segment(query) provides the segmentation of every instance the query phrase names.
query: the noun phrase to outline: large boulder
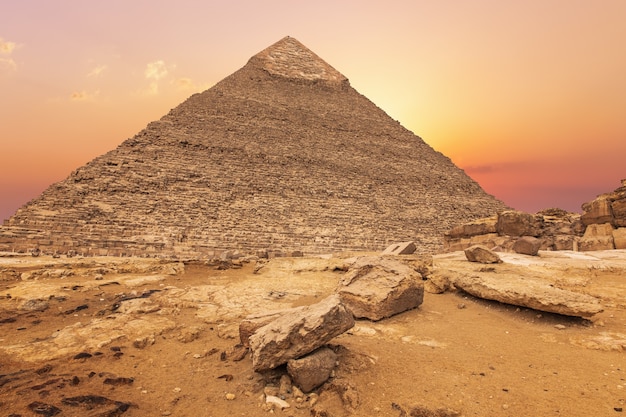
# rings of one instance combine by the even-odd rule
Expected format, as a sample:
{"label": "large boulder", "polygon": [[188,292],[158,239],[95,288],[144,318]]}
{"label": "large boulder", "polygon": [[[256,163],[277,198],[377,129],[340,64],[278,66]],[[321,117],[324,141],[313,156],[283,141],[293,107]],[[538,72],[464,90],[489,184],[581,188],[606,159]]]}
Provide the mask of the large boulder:
{"label": "large boulder", "polygon": [[580,240],[578,246],[580,251],[587,251],[608,250],[615,249],[613,234],[613,228],[610,223],[605,223],[603,224],[592,224],[588,225],[583,236]]}
{"label": "large boulder", "polygon": [[485,264],[498,263],[502,262],[500,258],[497,254],[486,247],[481,245],[474,245],[464,250],[464,252],[466,257],[468,261],[472,262],[476,262]]}
{"label": "large boulder", "polygon": [[493,300],[508,304],[526,307],[537,310],[570,316],[589,317],[601,312],[603,308],[598,299],[589,295],[574,292],[554,287],[548,282],[526,277],[522,278],[515,274],[459,274],[453,278],[454,286],[474,296],[485,299]]}
{"label": "large boulder", "polygon": [[287,362],[287,370],[293,381],[303,392],[308,393],[322,384],[327,381],[336,365],[337,357],[336,353],[328,347],[321,347],[321,348],[299,359],[292,359]]}
{"label": "large boulder", "polygon": [[504,211],[498,214],[498,218],[496,228],[498,234],[516,237],[527,236],[539,236],[541,232],[541,226],[542,216],[518,211]]}
{"label": "large boulder", "polygon": [[523,236],[514,242],[513,249],[516,253],[534,256],[536,256],[542,244],[542,240],[531,236]]}
{"label": "large boulder", "polygon": [[249,343],[252,353],[253,368],[256,372],[272,369],[285,363],[292,359],[298,358],[311,352],[327,343],[333,338],[343,333],[354,326],[354,318],[352,314],[342,303],[338,295],[332,295],[317,303],[288,314],[281,316],[262,327],[249,337]]}
{"label": "large boulder", "polygon": [[354,263],[341,280],[337,291],[342,301],[352,312],[356,318],[367,318],[375,321],[418,307],[423,301],[423,295],[424,289],[422,276],[413,269],[399,261],[393,259],[376,257],[361,257]]}

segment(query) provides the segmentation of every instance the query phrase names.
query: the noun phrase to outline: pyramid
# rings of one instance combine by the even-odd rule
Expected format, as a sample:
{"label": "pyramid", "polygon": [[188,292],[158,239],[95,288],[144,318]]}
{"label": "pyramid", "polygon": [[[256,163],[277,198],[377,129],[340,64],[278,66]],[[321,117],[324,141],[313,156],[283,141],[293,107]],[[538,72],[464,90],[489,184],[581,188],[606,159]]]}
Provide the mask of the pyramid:
{"label": "pyramid", "polygon": [[490,195],[445,156],[437,152],[351,87],[347,78],[292,37],[286,37],[250,58],[245,66],[202,93],[195,94],[118,147],[84,165],[19,209],[0,229],[0,251],[27,251],[38,248],[45,253],[74,253],[87,255],[152,256],[187,258],[212,258],[233,252],[287,254],[297,252],[312,254],[362,250],[381,250],[393,242],[414,240],[420,252],[435,252],[441,247],[443,233],[456,225],[493,214],[507,207]]}

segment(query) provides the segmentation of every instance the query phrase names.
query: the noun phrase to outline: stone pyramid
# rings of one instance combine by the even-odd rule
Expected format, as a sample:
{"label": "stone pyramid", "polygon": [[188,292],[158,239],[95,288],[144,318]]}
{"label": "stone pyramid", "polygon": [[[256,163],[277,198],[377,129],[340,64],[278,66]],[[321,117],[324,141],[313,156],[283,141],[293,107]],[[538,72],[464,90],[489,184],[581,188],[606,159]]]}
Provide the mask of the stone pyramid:
{"label": "stone pyramid", "polygon": [[123,255],[206,258],[223,255],[226,250],[247,253],[325,253],[350,250],[381,250],[393,242],[413,240],[421,252],[434,252],[442,246],[442,234],[454,226],[504,210],[505,204],[488,194],[451,161],[401,125],[350,86],[348,79],[296,40],[288,36],[252,57],[245,66],[207,90],[191,97],[115,149],[78,168],[68,178],[53,185],[22,208],[0,228],[0,251],[26,251],[38,248],[45,253],[75,253],[87,255]]}

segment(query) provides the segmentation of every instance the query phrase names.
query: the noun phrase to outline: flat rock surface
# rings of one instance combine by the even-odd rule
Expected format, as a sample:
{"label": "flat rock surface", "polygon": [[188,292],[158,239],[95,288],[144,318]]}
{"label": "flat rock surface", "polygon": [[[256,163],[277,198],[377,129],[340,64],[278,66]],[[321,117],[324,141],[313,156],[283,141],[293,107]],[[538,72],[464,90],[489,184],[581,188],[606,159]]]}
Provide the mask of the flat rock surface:
{"label": "flat rock surface", "polygon": [[[237,329],[240,320],[249,314],[313,304],[332,293],[343,275],[333,269],[351,261],[337,258],[278,258],[270,261],[256,273],[252,263],[235,270],[218,271],[203,264],[188,264],[180,274],[168,275],[156,260],[137,260],[153,271],[118,272],[135,261],[128,258],[62,259],[22,257],[0,258],[0,409],[4,414],[41,415],[33,412],[60,409],[63,415],[116,415],[126,417],[174,415],[233,415],[266,416],[264,387],[273,384],[278,388],[278,378],[253,372],[250,356],[241,357]],[[556,287],[600,298],[605,311],[588,320],[547,313],[477,298],[460,292],[427,293],[420,308],[377,322],[358,320],[355,327],[332,341],[339,361],[330,382],[314,390],[316,405],[299,408],[293,396],[286,396],[291,416],[401,415],[399,409],[453,409],[465,416],[506,415],[608,415],[619,415],[615,408],[625,408],[626,366],[626,251],[581,252],[541,252],[536,257],[502,253],[502,265],[471,264],[461,252],[435,256],[434,267],[439,273],[491,273],[488,268],[516,268],[519,275],[547,280]],[[23,281],[21,273],[69,268],[74,274]],[[43,310],[20,310],[22,302],[43,298],[48,307]],[[124,282],[153,275],[160,279],[129,287]],[[115,270],[96,281],[92,261],[100,268]],[[355,392],[360,400],[354,413],[346,405],[354,405]],[[310,405],[312,396],[301,403]]]}
{"label": "flat rock surface", "polygon": [[476,297],[497,301],[518,306],[531,308],[537,310],[571,316],[589,317],[602,311],[602,306],[598,299],[592,296],[572,291],[556,288],[542,279],[522,278],[516,273],[506,272],[508,273],[458,274],[452,280],[452,285]]}

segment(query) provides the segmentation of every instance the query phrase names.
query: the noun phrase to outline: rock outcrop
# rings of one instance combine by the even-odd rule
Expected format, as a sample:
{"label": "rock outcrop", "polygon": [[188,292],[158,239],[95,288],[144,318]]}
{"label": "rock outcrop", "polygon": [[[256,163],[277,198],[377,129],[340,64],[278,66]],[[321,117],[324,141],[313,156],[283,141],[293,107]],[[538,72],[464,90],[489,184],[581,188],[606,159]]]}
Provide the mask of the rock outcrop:
{"label": "rock outcrop", "polygon": [[579,237],[583,235],[584,229],[579,214],[571,213],[558,209],[548,209],[535,214],[508,210],[499,213],[495,216],[475,220],[452,229],[444,235],[444,251],[450,251],[463,250],[473,245],[480,244],[492,249],[504,251],[514,251],[513,246],[518,239],[527,236],[536,238],[541,241],[540,249],[547,250],[576,250]]}
{"label": "rock outcrop", "polygon": [[361,257],[353,264],[340,281],[337,292],[343,302],[356,318],[365,318],[376,321],[418,307],[423,301],[424,287],[422,277],[418,272],[397,260],[382,257]]}
{"label": "rock outcrop", "polygon": [[455,227],[444,234],[444,250],[448,252],[462,250],[477,244],[502,251],[517,251],[533,255],[528,242],[538,243],[529,238],[539,239],[539,250],[575,250],[585,251],[619,249],[626,249],[626,243],[623,237],[626,233],[626,180],[622,180],[622,186],[610,193],[602,194],[592,201],[581,205],[584,213],[580,215],[559,209],[548,209],[535,214],[531,214],[518,211],[501,211],[495,216],[479,219]]}
{"label": "rock outcrop", "polygon": [[306,307],[294,313],[283,315],[257,330],[249,338],[249,344],[252,352],[253,370],[258,371],[269,370],[286,363],[291,359],[299,358],[317,349],[354,326],[354,319],[351,312],[341,303],[339,296],[332,295],[320,302]]}
{"label": "rock outcrop", "polygon": [[212,258],[234,249],[249,254],[304,253],[308,254],[363,250],[379,252],[395,241],[416,241],[418,250],[426,253],[441,249],[441,235],[456,224],[494,214],[506,208],[503,203],[487,193],[448,158],[433,149],[350,86],[348,79],[295,39],[287,37],[252,57],[246,65],[208,90],[193,96],[111,151],[82,166],[23,207],[0,228],[0,251],[28,251],[39,247],[43,253],[75,253],[89,255],[156,256],[186,258]]}

